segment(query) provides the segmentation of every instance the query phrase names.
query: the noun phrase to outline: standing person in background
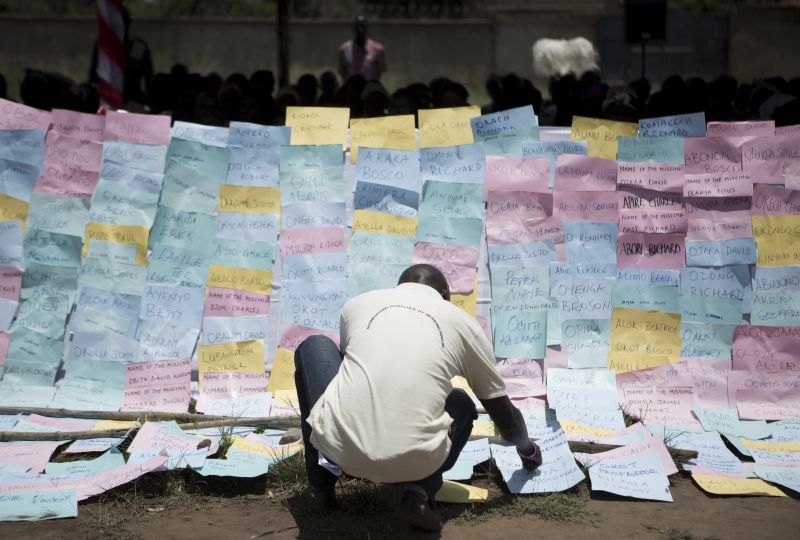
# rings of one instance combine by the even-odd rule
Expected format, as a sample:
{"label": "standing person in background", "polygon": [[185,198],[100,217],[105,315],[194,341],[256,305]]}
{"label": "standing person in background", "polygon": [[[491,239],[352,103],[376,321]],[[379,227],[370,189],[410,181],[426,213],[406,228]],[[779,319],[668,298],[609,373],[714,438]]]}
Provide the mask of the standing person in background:
{"label": "standing person in background", "polygon": [[443,473],[452,468],[469,437],[477,414],[474,402],[462,389],[452,389],[451,380],[456,374],[465,377],[504,440],[516,446],[523,467],[533,470],[543,462],[539,447],[529,439],[522,413],[510,402],[503,380],[496,370],[493,349],[478,323],[451,302],[449,287],[444,275],[434,266],[419,263],[404,270],[395,288],[371,291],[349,300],[341,310],[340,348],[327,336],[310,336],[295,351],[295,381],[298,394],[307,474],[316,509],[327,512],[336,508],[335,484],[341,472],[376,482],[406,483],[397,514],[410,525],[428,531],[440,531],[443,522],[434,498],[443,484]]}
{"label": "standing person in background", "polygon": [[367,20],[362,14],[355,18],[353,25],[354,31],[354,38],[343,43],[338,50],[339,62],[339,72],[343,82],[355,75],[362,75],[367,81],[374,80],[379,80],[382,73],[386,71],[386,63],[384,47],[380,42],[367,38]]}

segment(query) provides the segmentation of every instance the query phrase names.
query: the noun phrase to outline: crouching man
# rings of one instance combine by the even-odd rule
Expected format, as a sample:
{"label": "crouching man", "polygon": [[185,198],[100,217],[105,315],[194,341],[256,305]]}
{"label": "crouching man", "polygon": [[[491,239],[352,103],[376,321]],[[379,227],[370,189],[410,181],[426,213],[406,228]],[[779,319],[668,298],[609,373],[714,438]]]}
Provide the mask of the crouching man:
{"label": "crouching man", "polygon": [[396,288],[372,291],[349,300],[341,310],[340,349],[325,336],[310,336],[295,352],[295,379],[300,403],[307,475],[316,507],[323,511],[336,508],[334,487],[340,472],[379,483],[406,483],[397,513],[408,524],[430,532],[442,529],[442,515],[436,510],[435,496],[443,483],[443,473],[454,465],[471,432],[477,409],[467,393],[451,387],[451,379],[457,375],[464,376],[505,440],[515,445],[524,467],[531,469],[541,465],[541,450],[529,439],[522,415],[508,398],[503,380],[496,370],[492,348],[477,322],[452,303],[446,279],[436,267],[420,263],[404,270]]}

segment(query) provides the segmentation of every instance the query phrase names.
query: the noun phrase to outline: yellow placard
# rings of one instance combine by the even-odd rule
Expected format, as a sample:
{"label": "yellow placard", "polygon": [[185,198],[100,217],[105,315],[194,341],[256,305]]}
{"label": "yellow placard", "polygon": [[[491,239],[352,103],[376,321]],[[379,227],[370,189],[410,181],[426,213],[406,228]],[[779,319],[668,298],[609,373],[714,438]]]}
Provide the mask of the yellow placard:
{"label": "yellow placard", "polygon": [[209,266],[208,279],[208,287],[215,287],[241,290],[264,295],[270,295],[272,290],[272,283],[273,275],[272,271],[239,267],[232,267],[213,264]]}
{"label": "yellow placard", "polygon": [[306,145],[339,144],[345,148],[347,140],[347,131],[350,112],[349,108],[319,107],[293,107],[289,106],[286,111],[285,125],[292,127],[290,145]]}
{"label": "yellow placard", "polygon": [[264,341],[259,339],[210,345],[204,345],[198,346],[198,378],[202,389],[203,374],[207,372],[227,372],[264,373]]}
{"label": "yellow placard", "polygon": [[0,194],[0,222],[19,220],[21,223],[21,227],[24,232],[29,207],[29,203],[4,194]]}
{"label": "yellow placard", "polygon": [[790,216],[752,216],[752,229],[757,248],[759,266],[783,266],[800,264],[800,216],[794,215]]}
{"label": "yellow placard", "polygon": [[786,496],[783,492],[774,486],[760,479],[752,478],[737,479],[720,476],[697,474],[692,473],[693,480],[705,491],[712,494],[725,495],[759,495],[781,497]]}
{"label": "yellow placard", "polygon": [[457,306],[474,318],[477,314],[477,275],[476,273],[475,283],[470,293],[451,293],[451,303]]}
{"label": "yellow placard", "polygon": [[101,431],[117,429],[129,429],[135,426],[138,422],[134,421],[105,420],[98,420],[95,424],[90,431]]}
{"label": "yellow placard", "polygon": [[764,440],[753,440],[742,438],[740,440],[745,447],[749,449],[758,450],[766,452],[783,453],[800,453],[800,441],[773,442]]}
{"label": "yellow placard", "polygon": [[565,433],[572,435],[584,435],[599,438],[615,435],[618,431],[594,427],[588,424],[578,422],[567,419],[559,419],[559,423]]}
{"label": "yellow placard", "polygon": [[392,116],[369,118],[354,118],[350,120],[350,157],[351,163],[357,163],[358,147],[366,147],[399,150],[416,150],[414,115],[397,115]]}
{"label": "yellow placard", "polygon": [[482,420],[480,419],[473,422],[473,429],[471,433],[472,436],[485,437],[493,437],[497,435],[495,427],[491,420]]}
{"label": "yellow placard", "polygon": [[612,312],[611,325],[611,342],[607,359],[607,367],[619,373],[649,368],[680,361],[681,342],[680,331],[680,314],[624,308],[614,308]]}
{"label": "yellow placard", "polygon": [[272,458],[285,458],[301,450],[303,445],[302,442],[296,442],[286,445],[271,447],[264,446],[255,442],[248,440],[243,437],[236,435],[233,439],[231,447],[237,450],[266,456]]}
{"label": "yellow placard", "polygon": [[272,399],[273,403],[278,402],[286,406],[296,408],[299,412],[299,402],[296,390],[294,386],[290,389],[280,389],[273,391],[273,397]]}
{"label": "yellow placard", "polygon": [[638,130],[638,125],[634,123],[621,122],[604,119],[600,119],[574,116],[570,136],[571,140],[587,140],[587,152],[589,156],[617,160],[617,142],[620,137],[636,137]]}
{"label": "yellow placard", "polygon": [[398,216],[381,212],[377,212],[365,210],[355,210],[354,214],[352,227],[354,232],[363,232],[387,234],[392,234],[411,237],[416,236],[417,219],[413,218]]}
{"label": "yellow placard", "polygon": [[149,230],[146,226],[122,225],[117,225],[93,222],[89,222],[86,226],[82,253],[83,257],[87,256],[91,240],[99,240],[113,243],[134,245],[136,249],[135,264],[142,266],[146,266],[147,262],[147,250]]}
{"label": "yellow placard", "polygon": [[464,107],[433,109],[422,109],[418,110],[420,148],[453,146],[457,145],[470,144],[474,142],[470,119],[480,115],[480,108],[475,106]]}
{"label": "yellow placard", "polygon": [[437,493],[435,499],[440,502],[451,503],[470,503],[484,501],[488,499],[488,490],[475,486],[463,484],[448,480],[444,480],[443,485]]}
{"label": "yellow placard", "polygon": [[244,186],[220,184],[219,197],[217,209],[224,212],[252,213],[267,214],[280,214],[280,192],[278,187]]}
{"label": "yellow placard", "polygon": [[294,352],[290,350],[282,348],[278,348],[276,352],[272,368],[269,378],[267,389],[268,391],[275,392],[280,390],[287,391],[295,390],[294,374],[295,370],[294,365]]}
{"label": "yellow placard", "polygon": [[467,381],[463,376],[458,375],[451,378],[451,386],[454,388],[459,388],[465,391],[469,395],[474,397],[475,395],[474,391],[472,390]]}

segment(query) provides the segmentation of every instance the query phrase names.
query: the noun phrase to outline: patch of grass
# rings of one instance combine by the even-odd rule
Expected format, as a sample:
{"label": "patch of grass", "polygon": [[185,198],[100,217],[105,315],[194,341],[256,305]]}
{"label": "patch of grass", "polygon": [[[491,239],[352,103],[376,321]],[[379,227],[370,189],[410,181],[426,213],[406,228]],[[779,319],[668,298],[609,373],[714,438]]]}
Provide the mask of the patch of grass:
{"label": "patch of grass", "polygon": [[702,537],[696,536],[687,529],[678,529],[670,527],[658,527],[651,525],[643,525],[644,528],[649,531],[659,533],[669,540],[719,540],[719,538],[715,536],[704,536]]}
{"label": "patch of grass", "polygon": [[271,464],[266,475],[266,488],[268,491],[268,496],[283,499],[287,499],[293,496],[298,495],[304,491],[307,485],[307,481],[303,451],[298,453]]}

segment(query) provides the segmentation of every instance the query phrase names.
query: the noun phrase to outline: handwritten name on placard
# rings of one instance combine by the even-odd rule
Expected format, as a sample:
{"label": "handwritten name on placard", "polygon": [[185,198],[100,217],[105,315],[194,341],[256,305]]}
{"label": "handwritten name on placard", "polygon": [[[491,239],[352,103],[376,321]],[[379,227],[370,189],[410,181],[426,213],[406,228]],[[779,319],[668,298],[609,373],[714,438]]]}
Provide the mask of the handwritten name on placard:
{"label": "handwritten name on placard", "polygon": [[32,129],[47,130],[51,121],[51,113],[11,101],[0,98],[0,129],[7,130]]}
{"label": "handwritten name on placard", "polygon": [[685,180],[684,175],[684,165],[671,163],[631,163],[619,162],[617,179],[620,186],[632,186],[654,190],[670,192],[682,192]]}
{"label": "handwritten name on placard", "polygon": [[89,254],[90,241],[97,240],[119,244],[126,244],[135,246],[136,251],[135,260],[136,264],[144,267],[147,263],[148,228],[144,226],[114,225],[92,222],[90,222],[86,225],[83,248],[83,258]]}
{"label": "handwritten name on placard", "polygon": [[633,123],[620,122],[609,120],[574,116],[569,138],[573,140],[588,140],[588,155],[595,157],[613,160],[617,158],[617,142],[620,137],[635,137],[638,131],[638,125]]}
{"label": "handwritten name on placard", "polygon": [[258,294],[267,295],[271,294],[272,288],[272,271],[216,265],[209,265],[208,286],[211,287],[242,290]]}
{"label": "handwritten name on placard", "polygon": [[746,137],[771,136],[775,135],[775,121],[752,121],[730,122],[709,122],[707,126],[707,135],[709,138],[714,137]]}
{"label": "handwritten name on placard", "polygon": [[109,111],[106,116],[103,139],[153,145],[165,145],[169,143],[171,118],[167,116],[129,113],[113,111]]}
{"label": "handwritten name on placard", "polygon": [[470,119],[480,116],[480,108],[473,106],[465,107],[434,109],[422,109],[418,112],[419,118],[419,135],[421,148],[454,146],[459,145],[470,144],[474,142]]}
{"label": "handwritten name on placard", "polygon": [[275,187],[239,186],[222,184],[219,190],[218,210],[224,212],[259,213],[280,213],[280,198],[279,189]]}
{"label": "handwritten name on placard", "polygon": [[713,173],[709,174],[695,174],[686,176],[686,183],[683,191],[685,196],[690,197],[728,197],[733,196],[748,197],[753,195],[753,183],[750,175],[743,173]]}
{"label": "handwritten name on placard", "polygon": [[347,130],[350,113],[350,108],[318,107],[287,107],[286,114],[286,125],[292,128],[290,141],[292,145],[312,145],[339,144],[344,150],[347,140]]}
{"label": "handwritten name on placard", "polygon": [[356,163],[358,159],[359,149],[365,147],[412,151],[416,150],[415,127],[415,120],[413,115],[399,115],[386,117],[368,118],[354,118],[350,120],[351,148],[350,153],[351,163]]}
{"label": "handwritten name on placard", "polygon": [[783,266],[800,264],[800,216],[754,216],[752,217],[753,229],[753,234],[758,250],[758,265],[763,266]]}
{"label": "handwritten name on placard", "polygon": [[677,362],[680,357],[681,342],[680,333],[680,314],[622,308],[614,308],[612,312],[611,337],[611,345],[608,355],[608,368],[620,373]]}
{"label": "handwritten name on placard", "polygon": [[569,154],[559,154],[556,159],[554,182],[554,190],[581,191],[612,191],[616,189],[618,169],[616,161],[609,159]]}

